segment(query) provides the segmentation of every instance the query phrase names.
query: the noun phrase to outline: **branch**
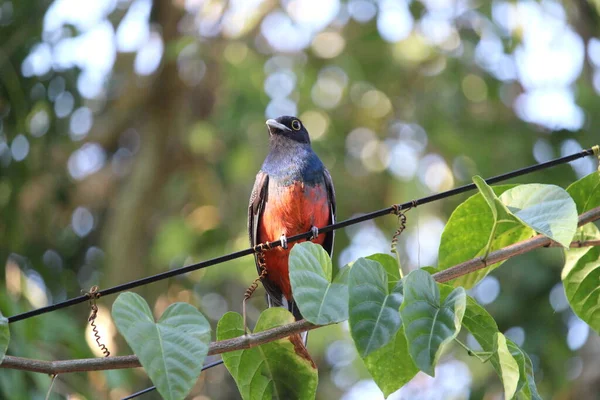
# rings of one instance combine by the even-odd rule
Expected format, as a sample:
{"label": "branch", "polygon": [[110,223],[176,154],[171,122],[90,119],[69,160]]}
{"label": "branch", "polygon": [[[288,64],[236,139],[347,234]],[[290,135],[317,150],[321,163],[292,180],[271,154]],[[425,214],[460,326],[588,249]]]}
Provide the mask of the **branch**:
{"label": "branch", "polygon": [[[437,273],[433,274],[433,278],[438,282],[443,283],[457,278],[467,274],[508,259],[515,256],[528,252],[540,247],[561,246],[544,235],[536,235],[538,236],[519,242],[515,243],[506,247],[490,253],[486,259],[479,257],[469,260]],[[600,219],[600,206],[580,215],[578,221],[578,226]],[[583,247],[583,242],[577,241],[571,243],[570,247]],[[598,245],[598,240],[591,240],[589,245],[592,246]]]}
{"label": "branch", "polygon": [[[48,374],[61,374],[65,373],[104,370],[121,369],[141,367],[138,357],[134,355],[84,359],[52,361],[37,360],[6,355],[0,367],[1,368],[15,369]],[[226,340],[211,343],[208,355],[215,355],[233,351],[247,349],[290,336],[299,333],[321,327],[304,320],[248,335]]]}
{"label": "branch", "polygon": [[[141,367],[138,359],[135,355],[73,360],[47,361],[16,357],[7,355],[1,364],[0,368],[16,369],[49,374],[130,368]],[[434,274],[434,279],[438,282],[443,283],[507,259],[541,247],[553,247],[558,245],[550,239],[540,234],[530,239],[522,241],[490,253],[485,261],[480,257],[475,258]],[[211,343],[208,355],[213,355],[250,348],[296,334],[320,327],[305,320],[301,320],[290,324],[235,338]],[[578,216],[578,226],[600,219],[600,206]],[[600,246],[600,240],[573,241],[570,247]]]}

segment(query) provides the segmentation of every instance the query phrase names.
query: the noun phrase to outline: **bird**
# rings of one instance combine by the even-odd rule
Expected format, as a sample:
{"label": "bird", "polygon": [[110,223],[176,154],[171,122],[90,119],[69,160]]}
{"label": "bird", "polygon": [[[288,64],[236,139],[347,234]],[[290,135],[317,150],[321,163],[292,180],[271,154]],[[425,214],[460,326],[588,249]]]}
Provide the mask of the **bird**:
{"label": "bird", "polygon": [[[287,308],[297,321],[303,319],[301,312],[294,301],[289,277],[288,258],[295,243],[288,243],[287,237],[311,231],[313,236],[308,239],[322,246],[331,257],[334,243],[334,231],[319,234],[319,228],[335,223],[336,204],[335,193],[331,175],[312,148],[308,132],[305,126],[298,118],[291,116],[282,116],[276,119],[268,119],[266,123],[269,136],[269,151],[258,173],[251,193],[248,210],[248,231],[251,246],[281,240],[281,246],[264,252],[264,265],[267,273],[261,281],[267,293],[267,302],[269,307],[278,306]],[[259,255],[255,254],[255,263],[260,277],[262,269]]]}

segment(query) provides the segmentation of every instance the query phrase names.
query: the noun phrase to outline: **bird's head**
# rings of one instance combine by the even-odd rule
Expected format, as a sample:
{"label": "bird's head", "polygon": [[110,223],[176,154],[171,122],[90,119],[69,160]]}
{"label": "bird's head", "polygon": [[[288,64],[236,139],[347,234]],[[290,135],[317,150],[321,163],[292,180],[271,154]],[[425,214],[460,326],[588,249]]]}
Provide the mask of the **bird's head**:
{"label": "bird's head", "polygon": [[298,118],[290,116],[282,116],[276,119],[267,119],[266,124],[270,135],[272,139],[279,137],[284,137],[300,143],[310,143],[309,135],[304,125]]}

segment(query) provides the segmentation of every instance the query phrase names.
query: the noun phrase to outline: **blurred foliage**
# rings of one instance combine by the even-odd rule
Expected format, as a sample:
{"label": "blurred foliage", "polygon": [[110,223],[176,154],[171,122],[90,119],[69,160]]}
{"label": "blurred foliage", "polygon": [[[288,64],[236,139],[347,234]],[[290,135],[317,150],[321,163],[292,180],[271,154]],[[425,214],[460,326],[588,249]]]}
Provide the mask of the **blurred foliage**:
{"label": "blurred foliage", "polygon": [[[598,2],[507,2],[324,0],[242,1],[150,1],[0,0],[0,266],[0,310],[7,316],[72,297],[96,284],[105,287],[247,247],[246,204],[254,178],[268,150],[264,119],[283,113],[297,113],[309,128],[315,149],[333,175],[338,197],[338,217],[342,219],[470,182],[475,173],[487,177],[598,144],[600,71]],[[600,392],[599,340],[564,305],[559,274],[564,260],[559,249],[544,249],[507,262],[486,281],[500,291],[486,306],[504,333],[531,355],[538,387],[544,398],[591,398]],[[213,325],[227,310],[240,311],[244,290],[257,274],[251,258],[244,258],[139,289],[157,317],[174,301],[187,301],[200,308]],[[8,354],[43,359],[83,358],[99,355],[86,324],[89,310],[83,305],[13,324]],[[318,398],[362,398],[370,377],[351,345],[346,325],[326,327],[311,334],[309,349],[319,368]],[[398,244],[405,266],[435,265],[440,233],[449,215],[466,195],[414,209],[408,215],[408,228]],[[150,384],[142,370],[59,375],[51,398],[119,398]],[[359,256],[388,250],[396,220],[386,218],[338,233],[334,262],[340,265]],[[488,398],[503,390],[495,374],[470,360],[456,360],[453,353],[445,355],[451,383],[467,385],[458,397]],[[0,398],[43,398],[51,380],[45,375],[4,370],[0,374]],[[235,383],[222,367],[203,373],[192,394],[222,399],[237,398]],[[564,187],[596,167],[588,160],[522,177],[517,182],[552,183]],[[99,300],[102,333],[114,355],[131,352],[118,336],[108,314],[113,297]],[[406,390],[410,393],[451,393],[446,383],[417,377]],[[250,303],[249,316],[253,322],[266,304],[260,290]],[[475,287],[473,297],[489,292]],[[465,379],[464,362],[471,367]]]}

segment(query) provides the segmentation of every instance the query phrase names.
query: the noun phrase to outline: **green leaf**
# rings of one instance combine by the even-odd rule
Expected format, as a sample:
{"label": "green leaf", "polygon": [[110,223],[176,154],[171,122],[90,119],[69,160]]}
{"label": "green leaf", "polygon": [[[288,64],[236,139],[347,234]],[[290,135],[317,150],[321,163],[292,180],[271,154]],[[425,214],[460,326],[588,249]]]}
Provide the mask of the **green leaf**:
{"label": "green leaf", "polygon": [[510,214],[503,204],[496,195],[491,187],[486,183],[484,179],[479,176],[474,176],[472,179],[481,194],[491,210],[494,221],[498,221],[499,217],[510,218]]}
{"label": "green leaf", "polygon": [[[565,265],[562,272],[562,278],[566,296],[573,310],[578,316],[592,327],[596,332],[600,332],[600,246],[569,249],[565,251]],[[586,224],[580,232],[585,239],[600,239],[600,232],[596,226],[592,224]]]}
{"label": "green leaf", "polygon": [[208,351],[211,337],[209,324],[205,318],[196,308],[186,303],[174,303],[167,308],[159,320],[155,323],[152,313],[145,300],[140,295],[130,292],[120,294],[112,307],[112,315],[118,329],[139,359],[146,372],[164,399],[183,399],[195,384],[201,371],[202,365]]}
{"label": "green leaf", "polygon": [[517,363],[519,370],[519,379],[516,391],[516,398],[529,400],[534,399],[540,399],[535,383],[533,372],[533,366],[529,357],[521,348],[509,339],[506,339],[508,348],[511,354]]}
{"label": "green leaf", "polygon": [[526,385],[523,386],[517,395],[517,399],[534,400],[542,400],[542,399],[537,390],[535,382],[533,369],[533,365],[529,356],[524,352],[522,352],[524,359],[524,368],[526,380]]}
{"label": "green leaf", "polygon": [[[284,338],[279,340],[248,349],[226,353],[222,355],[225,365],[235,380],[243,400],[300,399],[315,399],[318,380],[318,373],[311,360],[298,354],[290,338]],[[294,317],[286,310],[279,307],[266,309],[259,317],[254,332],[258,332],[294,322]],[[227,312],[220,320],[217,327],[217,340],[224,340],[244,335],[243,320],[241,315],[233,312]]]}
{"label": "green leaf", "polygon": [[[594,172],[573,183],[567,188],[567,192],[572,198],[576,205],[578,214],[582,214],[596,207],[600,206],[600,172]],[[583,241],[596,239],[595,231],[590,229],[586,230],[586,226],[594,225],[593,221],[585,226],[579,227],[577,232],[573,240]]]}
{"label": "green leaf", "polygon": [[7,349],[10,341],[10,332],[9,327],[8,318],[4,317],[0,311],[0,362],[1,364],[6,354]]}
{"label": "green leaf", "polygon": [[500,196],[500,200],[504,203],[510,212],[526,225],[566,247],[569,246],[577,228],[578,215],[576,204],[565,190],[555,185],[533,184],[527,184],[518,186],[506,191]]}
{"label": "green leaf", "polygon": [[381,348],[373,352],[363,359],[365,365],[375,382],[387,397],[392,393],[398,390],[412,379],[419,371],[412,358],[407,356],[409,351],[404,329],[400,328],[396,333],[395,337],[387,344]]}
{"label": "green leaf", "polygon": [[[584,247],[565,250],[565,264],[561,276],[566,296],[574,312],[597,332],[600,332],[600,247]],[[567,191],[574,200],[579,214],[600,206],[600,173],[595,172],[568,186]],[[592,222],[579,228],[574,239],[582,241],[600,239],[600,231]]]}
{"label": "green leaf", "polygon": [[484,257],[486,259],[491,250],[492,244],[496,236],[496,231],[500,223],[514,224],[518,224],[519,222],[510,212],[495,194],[490,186],[486,183],[484,179],[478,176],[474,176],[473,181],[488,205],[492,213],[494,224],[492,225],[492,229],[488,238],[488,242],[485,248]]}
{"label": "green leaf", "polygon": [[466,308],[465,313],[463,318],[462,325],[470,332],[480,345],[483,351],[491,352],[494,351],[495,341],[494,335],[499,332],[496,320],[480,305],[471,297],[467,295]]}
{"label": "green leaf", "polygon": [[422,266],[424,267],[420,267],[420,269],[426,272],[427,272],[432,275],[438,272],[438,270],[436,267],[432,266]]}
{"label": "green leaf", "polygon": [[494,350],[496,354],[494,358],[492,358],[492,362],[497,371],[498,371],[503,384],[506,399],[512,399],[517,390],[520,375],[519,366],[508,347],[507,340],[503,334],[498,332],[494,337],[494,342],[495,346]]}
{"label": "green leaf", "polygon": [[[441,239],[439,254],[438,270],[444,270],[464,261],[486,254],[486,250],[493,251],[533,236],[534,231],[513,219],[508,218],[502,219],[507,222],[498,223],[498,219],[494,219],[493,211],[488,202],[490,201],[489,191],[485,190],[487,195],[487,199],[479,193],[469,198],[455,209],[444,229]],[[491,271],[502,264],[502,262],[487,267],[453,280],[449,283],[455,287],[463,286],[467,288],[471,288]],[[497,196],[514,187],[514,184],[489,188]],[[504,215],[504,208],[497,200],[491,201],[498,217],[498,209]],[[488,186],[479,182],[482,187]]]}
{"label": "green leaf", "polygon": [[567,189],[568,194],[572,197],[576,205],[578,214],[581,214],[594,208],[600,206],[600,172],[596,171],[570,185]]}
{"label": "green leaf", "polygon": [[[411,357],[407,357],[408,345],[404,331],[400,326],[387,344],[363,357],[363,362],[376,383],[383,392],[386,397],[399,389],[411,380],[419,371]],[[350,310],[350,323],[351,331],[354,336],[353,325],[353,300],[359,304],[367,298],[352,294],[358,288],[352,284],[354,278],[358,277],[355,270],[360,264],[363,268],[370,264],[370,259],[382,265],[376,268],[377,272],[370,273],[382,279],[378,282],[379,292],[385,289],[385,279],[381,273],[381,266],[385,271],[387,279],[387,287],[386,294],[391,293],[402,296],[402,286],[398,261],[393,257],[386,254],[374,254],[366,258],[366,263],[354,263],[349,276]],[[395,309],[399,316],[399,305]],[[376,294],[375,298],[380,298],[380,294]]]}
{"label": "green leaf", "polygon": [[517,392],[521,391],[525,386],[527,382],[527,377],[525,367],[525,352],[517,345],[510,339],[506,339],[507,346],[511,354],[517,363],[519,370],[519,378],[516,391]]}
{"label": "green leaf", "polygon": [[350,330],[360,356],[363,358],[384,346],[393,339],[401,324],[399,309],[402,302],[402,285],[400,281],[390,292],[388,285],[388,276],[385,269],[379,262],[363,258],[359,258],[353,265],[349,273],[348,283],[349,299],[349,320]]}
{"label": "green leaf", "polygon": [[[464,316],[462,322],[462,326],[470,332],[480,345],[483,352],[494,353],[489,360],[499,376],[505,387],[512,388],[513,382],[506,379],[513,379],[511,367],[514,366],[508,357],[507,365],[505,361],[507,359],[503,353],[501,358],[498,352],[499,347],[498,338],[499,333],[497,323],[490,314],[470,296],[467,296],[467,304]],[[531,361],[526,353],[510,340],[505,338],[504,342],[510,354],[518,366],[519,373],[515,391],[519,390],[519,396],[528,399],[541,400],[537,391],[533,375],[533,369]],[[440,285],[441,294],[450,293],[451,287],[444,285]]]}
{"label": "green leaf", "polygon": [[366,257],[366,259],[376,261],[382,265],[387,275],[388,287],[389,291],[391,291],[401,279],[401,275],[399,265],[397,260],[393,257],[388,254],[378,253]]}
{"label": "green leaf", "polygon": [[340,322],[348,319],[348,289],[347,282],[349,267],[339,269],[333,266],[330,257],[322,247],[311,242],[304,242],[295,245],[290,252],[289,263],[289,275],[294,298],[304,318],[314,324],[322,325]]}
{"label": "green leaf", "polygon": [[434,377],[434,368],[444,345],[455,338],[460,329],[466,305],[466,295],[463,287],[455,289],[441,302],[439,288],[431,276],[426,271],[416,270],[407,275],[404,281],[404,300],[400,311],[409,347],[409,352],[419,369]]}

